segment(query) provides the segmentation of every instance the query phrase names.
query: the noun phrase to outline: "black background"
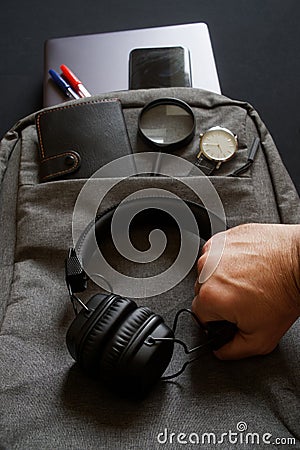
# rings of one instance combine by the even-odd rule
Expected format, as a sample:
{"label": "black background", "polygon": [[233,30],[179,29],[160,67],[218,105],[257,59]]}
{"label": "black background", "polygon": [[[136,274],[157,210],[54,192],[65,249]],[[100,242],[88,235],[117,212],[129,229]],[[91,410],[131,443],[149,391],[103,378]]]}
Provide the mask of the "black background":
{"label": "black background", "polygon": [[300,192],[299,156],[300,148],[299,80],[300,66],[299,50],[300,36],[300,0],[294,0],[77,0],[69,1],[61,0],[45,1],[41,0],[15,1],[1,0],[0,27],[0,132],[1,136],[20,118],[42,107],[43,51],[44,41],[49,38],[81,34],[115,31],[130,29],[204,21],[208,24],[217,65],[222,93],[232,98],[248,101],[255,107],[270,130],[288,170]]}

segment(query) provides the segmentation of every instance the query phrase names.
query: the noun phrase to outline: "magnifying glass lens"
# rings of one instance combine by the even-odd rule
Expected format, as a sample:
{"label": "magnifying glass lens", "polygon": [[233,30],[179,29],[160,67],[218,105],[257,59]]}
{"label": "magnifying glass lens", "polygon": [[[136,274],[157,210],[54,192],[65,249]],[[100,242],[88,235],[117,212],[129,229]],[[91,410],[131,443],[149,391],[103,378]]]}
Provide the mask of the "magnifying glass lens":
{"label": "magnifying glass lens", "polygon": [[[191,139],[194,133],[195,120],[192,111],[188,105],[184,104],[184,107],[175,103],[175,99],[170,99],[168,104],[166,99],[162,104],[157,101],[153,102],[153,105],[147,105],[141,113],[139,121],[139,129],[143,137],[151,144],[168,149],[173,146],[184,145]],[[176,102],[182,102],[176,99]]]}

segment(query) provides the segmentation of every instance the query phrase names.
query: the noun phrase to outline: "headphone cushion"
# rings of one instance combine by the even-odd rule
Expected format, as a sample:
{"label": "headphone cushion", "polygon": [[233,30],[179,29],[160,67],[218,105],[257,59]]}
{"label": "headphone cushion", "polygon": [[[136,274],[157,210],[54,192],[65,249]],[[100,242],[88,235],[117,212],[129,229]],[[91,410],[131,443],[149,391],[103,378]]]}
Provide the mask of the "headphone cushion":
{"label": "headphone cushion", "polygon": [[[94,369],[99,363],[101,355],[101,351],[106,342],[109,340],[114,333],[116,329],[136,307],[136,304],[132,301],[128,299],[120,297],[116,297],[108,309],[101,314],[87,334],[85,336],[80,346],[78,359],[83,368],[90,370]],[[89,320],[94,320],[93,315]]]}
{"label": "headphone cushion", "polygon": [[145,307],[140,307],[135,309],[121,325],[112,338],[108,343],[104,351],[103,356],[101,363],[101,367],[104,375],[109,375],[116,365],[119,359],[133,337],[139,330],[144,328],[143,326],[149,317],[153,316],[154,314],[149,308]]}

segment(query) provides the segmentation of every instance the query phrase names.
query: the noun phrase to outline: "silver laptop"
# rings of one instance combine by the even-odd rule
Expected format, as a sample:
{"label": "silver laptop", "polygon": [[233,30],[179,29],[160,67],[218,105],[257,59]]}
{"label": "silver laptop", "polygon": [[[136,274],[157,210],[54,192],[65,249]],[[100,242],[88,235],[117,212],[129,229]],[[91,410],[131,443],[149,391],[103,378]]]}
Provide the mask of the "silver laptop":
{"label": "silver laptop", "polygon": [[67,100],[52,81],[48,73],[49,69],[53,69],[60,73],[60,65],[65,64],[75,73],[91,94],[95,94],[129,89],[129,56],[131,51],[137,48],[180,46],[187,48],[190,54],[191,74],[192,86],[220,93],[220,86],[208,29],[206,23],[194,23],[190,24],[104,33],[50,39],[45,43],[44,64],[44,85],[43,100],[44,106],[51,106]]}

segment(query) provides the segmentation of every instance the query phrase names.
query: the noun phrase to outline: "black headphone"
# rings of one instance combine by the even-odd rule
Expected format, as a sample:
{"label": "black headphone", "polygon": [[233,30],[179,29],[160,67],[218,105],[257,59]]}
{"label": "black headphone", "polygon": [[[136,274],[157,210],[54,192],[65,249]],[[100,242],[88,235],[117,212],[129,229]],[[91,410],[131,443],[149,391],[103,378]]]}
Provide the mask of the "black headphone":
{"label": "black headphone", "polygon": [[[96,218],[92,225],[85,230],[75,247],[70,249],[66,262],[66,282],[76,315],[68,330],[66,338],[67,346],[71,355],[83,370],[94,377],[105,381],[115,389],[117,385],[122,392],[137,395],[144,395],[153,385],[157,380],[173,378],[183,372],[186,366],[196,358],[185,363],[181,370],[172,376],[162,377],[172,357],[175,341],[183,346],[185,353],[191,353],[206,345],[215,350],[219,348],[232,339],[237,330],[236,325],[225,321],[211,322],[204,325],[199,321],[193,312],[187,309],[178,310],[172,328],[166,325],[162,316],[153,312],[147,307],[139,306],[132,300],[113,293],[97,293],[85,303],[75,294],[85,290],[89,279],[82,266],[82,261],[89,258],[95,244],[92,236],[96,236],[97,244],[101,247],[101,242],[110,232],[112,218],[116,208],[112,208]],[[193,315],[200,328],[204,330],[206,338],[205,343],[189,350],[184,343],[175,337],[176,328],[178,317],[184,310]],[[150,202],[147,209],[147,198],[128,200],[117,207],[125,210],[131,207],[134,202],[146,216],[146,221],[150,217],[160,224],[166,221],[168,214],[161,210],[153,208],[153,198]],[[208,240],[211,236],[210,216],[204,207],[191,201],[183,201],[192,212],[196,220],[201,238]],[[215,216],[214,221],[221,232],[224,228],[224,223]],[[174,198],[167,197],[158,199],[167,205],[171,202],[177,202]],[[77,311],[76,303],[81,304],[81,311]]]}

